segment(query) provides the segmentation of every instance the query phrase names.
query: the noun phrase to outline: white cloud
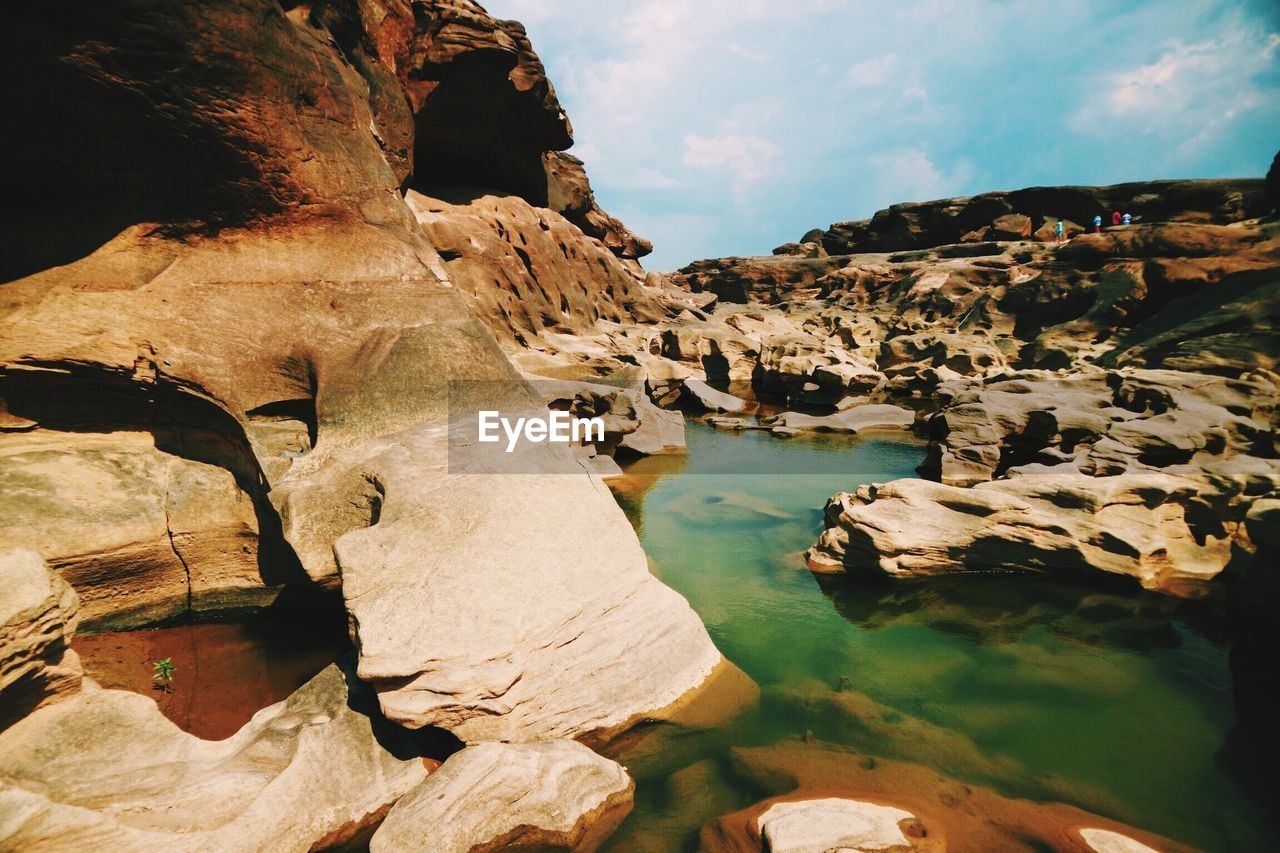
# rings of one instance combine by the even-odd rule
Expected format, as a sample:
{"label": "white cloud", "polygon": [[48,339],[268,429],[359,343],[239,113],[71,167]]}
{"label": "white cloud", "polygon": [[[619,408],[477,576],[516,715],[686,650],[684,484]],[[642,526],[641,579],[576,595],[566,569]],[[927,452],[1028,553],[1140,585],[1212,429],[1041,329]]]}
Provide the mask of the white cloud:
{"label": "white cloud", "polygon": [[1201,146],[1218,135],[1225,126],[1246,112],[1274,104],[1280,92],[1256,79],[1273,67],[1280,49],[1280,34],[1261,35],[1240,28],[1216,38],[1193,43],[1173,42],[1155,61],[1107,76],[1101,96],[1090,101],[1072,117],[1071,124],[1079,131],[1098,136],[1114,135],[1118,132],[1160,138],[1168,149],[1188,150]]}
{"label": "white cloud", "polygon": [[781,152],[778,146],[766,139],[752,135],[731,133],[710,137],[688,134],[683,139],[685,149],[681,162],[687,167],[695,169],[714,169],[727,167],[740,185],[750,184],[772,173],[774,161]]}
{"label": "white cloud", "polygon": [[680,187],[681,183],[655,168],[640,168],[633,172],[619,177],[612,177],[599,183],[603,187],[633,190],[651,190],[668,189]]}
{"label": "white cloud", "polygon": [[901,201],[923,201],[953,196],[962,190],[972,173],[972,168],[967,160],[959,159],[950,172],[943,171],[924,151],[917,148],[906,148],[872,154],[868,159],[873,171],[872,194],[877,204],[886,204]]}
{"label": "white cloud", "polygon": [[853,85],[859,87],[869,87],[882,85],[889,81],[897,65],[898,58],[896,53],[891,52],[856,64],[848,71],[847,79]]}

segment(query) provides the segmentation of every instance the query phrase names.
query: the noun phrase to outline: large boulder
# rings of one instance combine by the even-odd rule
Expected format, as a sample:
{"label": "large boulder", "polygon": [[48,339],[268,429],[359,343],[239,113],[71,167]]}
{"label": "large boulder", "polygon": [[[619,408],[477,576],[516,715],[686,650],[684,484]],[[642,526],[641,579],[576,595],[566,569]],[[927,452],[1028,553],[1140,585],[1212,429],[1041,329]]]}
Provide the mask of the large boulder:
{"label": "large boulder", "polygon": [[634,786],[624,768],[573,741],[557,740],[526,744],[487,743],[469,747],[451,756],[436,772],[403,797],[391,809],[369,843],[372,853],[430,850],[448,853],[512,849],[594,851],[630,812]]}
{"label": "large boulder", "polygon": [[160,450],[165,439],[145,432],[71,433],[54,438],[41,431],[8,437],[0,446],[0,480],[10,496],[29,495],[34,500],[12,500],[0,522],[0,536],[7,542],[35,550],[80,591],[85,604],[81,616],[84,628],[96,630],[125,628],[154,623],[186,613],[267,604],[277,595],[281,580],[263,576],[258,559],[259,526],[254,502],[228,469]]}
{"label": "large boulder", "polygon": [[[896,577],[970,571],[1042,571],[1078,574],[1094,571],[1131,576],[1145,588],[1182,593],[1219,574],[1231,558],[1233,543],[1240,533],[1238,522],[1197,524],[1223,496],[1204,497],[1205,486],[1189,477],[1158,473],[1098,477],[1051,473],[1025,475],[965,488],[915,480],[899,480],[833,496],[825,510],[827,528],[807,556],[810,568],[819,572],[879,572]],[[1280,485],[1280,471],[1271,480]]]}

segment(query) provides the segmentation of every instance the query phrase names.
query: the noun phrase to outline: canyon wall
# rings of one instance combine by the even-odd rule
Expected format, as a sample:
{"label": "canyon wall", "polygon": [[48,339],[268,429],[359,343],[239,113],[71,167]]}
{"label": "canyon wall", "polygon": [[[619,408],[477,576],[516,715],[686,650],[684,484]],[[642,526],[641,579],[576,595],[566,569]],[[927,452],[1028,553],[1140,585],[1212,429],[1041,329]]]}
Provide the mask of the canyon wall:
{"label": "canyon wall", "polygon": [[[353,669],[328,672],[298,703],[331,717],[357,679],[372,686],[372,724],[448,728],[464,741],[607,737],[641,719],[661,719],[726,665],[687,603],[651,575],[634,533],[608,490],[572,454],[549,448],[535,460],[542,477],[451,472],[447,438],[451,382],[498,382],[507,406],[545,408],[498,346],[549,328],[589,328],[651,299],[637,260],[648,246],[596,206],[580,162],[565,154],[572,131],[523,29],[468,2],[214,0],[196,5],[117,0],[6,11],[16,49],[5,54],[6,111],[27,117],[5,173],[0,283],[0,544],[47,565],[77,592],[80,631],[137,627],[211,611],[262,606],[293,590],[341,590],[359,657]],[[149,700],[53,678],[33,681],[24,708],[41,707],[0,735],[6,803],[21,805],[12,837],[53,843],[199,846],[201,838],[250,848],[276,836],[302,845],[337,843],[420,778],[369,737],[367,717],[336,721],[286,762],[280,772],[310,772],[336,754],[325,776],[383,774],[361,798],[286,796],[290,827],[256,818],[242,797],[201,818],[195,791],[210,748],[170,733],[141,735],[153,758],[122,749],[117,762],[98,760],[110,744],[91,733],[107,719],[165,730]],[[155,758],[186,779],[172,796],[150,789],[124,794],[116,780]],[[123,796],[158,803],[214,834],[185,836],[183,817],[153,822],[118,817],[111,804]],[[274,725],[265,719],[237,740],[251,755]],[[339,742],[350,734],[368,754],[345,766]],[[315,817],[341,800],[352,821]]]}

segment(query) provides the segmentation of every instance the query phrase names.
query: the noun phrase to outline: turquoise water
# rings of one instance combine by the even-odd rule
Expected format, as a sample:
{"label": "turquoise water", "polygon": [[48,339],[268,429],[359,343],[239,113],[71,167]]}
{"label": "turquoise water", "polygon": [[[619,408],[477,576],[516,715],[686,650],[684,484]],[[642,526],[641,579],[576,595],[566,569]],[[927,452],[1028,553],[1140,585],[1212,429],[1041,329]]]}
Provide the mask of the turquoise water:
{"label": "turquoise water", "polygon": [[618,492],[659,577],[688,598],[721,650],[762,687],[760,708],[708,735],[679,742],[660,757],[627,762],[638,779],[636,809],[610,844],[613,849],[695,849],[700,824],[771,795],[734,776],[727,748],[770,744],[795,735],[844,744],[875,755],[932,766],[947,776],[994,788],[1008,796],[1068,802],[1190,844],[1218,850],[1264,850],[1273,831],[1244,758],[1224,748],[1233,726],[1236,752],[1250,740],[1235,722],[1229,634],[1211,607],[1103,584],[1099,579],[1070,582],[1024,573],[948,577],[902,583],[840,577],[820,580],[805,569],[801,555],[821,530],[821,507],[829,495],[864,483],[913,476],[924,446],[903,440],[806,437],[782,440],[760,432],[728,433],[690,422],[687,460],[645,459],[627,468],[642,484]]}

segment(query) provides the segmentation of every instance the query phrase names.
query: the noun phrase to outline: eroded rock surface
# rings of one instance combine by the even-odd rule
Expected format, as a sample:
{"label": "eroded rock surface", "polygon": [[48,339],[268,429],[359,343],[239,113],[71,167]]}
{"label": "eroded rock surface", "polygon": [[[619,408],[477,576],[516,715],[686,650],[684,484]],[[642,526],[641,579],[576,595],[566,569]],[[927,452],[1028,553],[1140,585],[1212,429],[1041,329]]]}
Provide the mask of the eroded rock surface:
{"label": "eroded rock surface", "polygon": [[[724,365],[701,364],[708,378],[713,366],[730,382],[749,370],[755,393],[800,409],[768,421],[779,436],[805,428],[844,428],[876,422],[876,413],[909,402],[900,421],[931,439],[923,474],[943,484],[903,481],[839,496],[828,506],[826,532],[809,557],[816,571],[872,571],[895,575],[976,570],[1102,571],[1132,576],[1151,589],[1192,595],[1254,545],[1243,521],[1253,503],[1277,494],[1276,429],[1280,230],[1266,219],[1260,181],[1212,181],[1029,190],[894,207],[867,222],[839,224],[824,234],[827,255],[699,261],[672,278],[683,286],[747,305],[714,304],[667,336],[716,342],[699,350],[724,352]],[[1134,212],[1137,224],[1077,236],[1060,246],[1040,241],[1051,214],[1085,222],[1104,205]],[[681,348],[668,354],[697,374],[698,364]],[[749,341],[727,349],[731,330]],[[722,419],[725,428],[753,426]]]}
{"label": "eroded rock surface", "polygon": [[837,798],[776,802],[757,818],[757,825],[766,849],[775,853],[824,853],[829,850],[871,851],[889,849],[929,849],[924,845],[918,845],[903,832],[903,821],[914,821],[914,816],[902,809],[861,801]]}
{"label": "eroded rock surface", "polygon": [[[281,589],[341,588],[359,653],[358,674],[372,683],[387,714],[407,726],[448,725],[468,739],[609,735],[702,687],[723,661],[685,600],[651,576],[635,535],[607,490],[572,454],[551,452],[538,470],[466,475],[449,467],[450,388],[494,382],[513,388],[513,405],[546,409],[501,350],[522,331],[587,328],[637,314],[649,287],[635,262],[644,245],[600,212],[573,161],[554,155],[572,143],[570,127],[520,24],[495,20],[471,1],[280,4],[264,0],[227,0],[176,7],[119,0],[77,14],[15,9],[22,40],[13,95],[36,130],[22,141],[33,168],[4,178],[19,215],[6,237],[0,320],[0,462],[4,467],[4,543],[34,548],[79,591],[86,622],[122,626],[270,600]],[[164,741],[155,761],[195,754],[172,796],[191,797],[214,752],[166,732],[136,700],[102,691],[37,712],[60,710],[40,755],[51,770],[107,758],[82,751],[80,726],[117,718],[140,742]],[[373,757],[317,797],[331,817],[293,829],[293,801],[258,797],[262,830],[305,847],[388,805],[397,775]],[[235,806],[270,777],[248,760],[233,771],[253,777],[218,813],[173,812],[177,846],[237,845]],[[150,823],[116,825],[109,783],[86,777],[102,811],[72,819],[124,847],[154,842]],[[482,188],[476,198],[440,204],[450,223],[420,222],[403,193],[443,182]],[[306,720],[284,710],[287,719],[252,724],[229,742],[279,756],[272,732],[284,726],[308,743]],[[543,295],[559,319],[485,311],[507,284]],[[495,259],[512,278],[485,294],[464,265]],[[32,818],[81,806],[57,793],[57,804],[22,806]],[[333,736],[364,744],[356,720]],[[672,430],[657,430],[648,445],[668,446]]]}
{"label": "eroded rock surface", "polygon": [[623,767],[572,741],[558,740],[518,745],[490,743],[469,747],[450,757],[436,772],[396,802],[370,841],[372,853],[394,853],[430,849],[446,853],[514,849],[590,851],[596,849],[630,811],[634,786]]}
{"label": "eroded rock surface", "polygon": [[77,595],[68,583],[46,566],[38,554],[30,550],[14,549],[0,553],[0,588],[5,592],[0,604],[0,730],[36,709],[72,694],[79,689],[82,678],[81,665],[69,645],[79,619]]}
{"label": "eroded rock surface", "polygon": [[377,719],[374,700],[349,671],[331,665],[282,703],[263,710],[235,735],[223,741],[204,741],[183,732],[160,714],[153,699],[126,691],[104,690],[89,682],[77,695],[38,710],[0,734],[0,833],[7,844],[19,849],[242,850],[319,848],[338,845],[372,828],[391,805],[428,774],[411,735]]}

